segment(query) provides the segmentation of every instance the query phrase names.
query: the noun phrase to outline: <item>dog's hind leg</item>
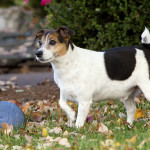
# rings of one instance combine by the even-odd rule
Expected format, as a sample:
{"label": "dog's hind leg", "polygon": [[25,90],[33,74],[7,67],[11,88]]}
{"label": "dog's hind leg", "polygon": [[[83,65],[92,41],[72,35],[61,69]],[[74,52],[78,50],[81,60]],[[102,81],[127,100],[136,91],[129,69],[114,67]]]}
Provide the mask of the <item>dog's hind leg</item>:
{"label": "dog's hind leg", "polygon": [[142,91],[147,100],[150,102],[150,81],[148,79],[148,81],[144,83],[143,81],[140,85],[139,83],[139,87]]}
{"label": "dog's hind leg", "polygon": [[72,109],[72,107],[71,109],[67,103],[67,99],[66,101],[65,97],[61,91],[60,93],[60,99],[59,104],[62,109],[63,110],[64,110],[68,117],[68,121],[67,125],[71,127],[73,126],[73,121],[75,121],[75,113]]}
{"label": "dog's hind leg", "polygon": [[131,124],[132,124],[134,120],[134,116],[136,111],[136,102],[135,104],[134,99],[136,95],[137,92],[138,94],[139,90],[136,89],[126,100],[122,100],[126,109],[127,115],[127,122]]}

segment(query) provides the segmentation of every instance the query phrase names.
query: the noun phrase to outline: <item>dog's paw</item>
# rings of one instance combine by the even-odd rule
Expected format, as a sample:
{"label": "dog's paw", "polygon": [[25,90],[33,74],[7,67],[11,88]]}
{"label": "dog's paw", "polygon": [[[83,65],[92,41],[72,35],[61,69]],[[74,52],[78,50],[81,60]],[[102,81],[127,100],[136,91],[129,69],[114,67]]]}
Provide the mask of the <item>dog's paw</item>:
{"label": "dog's paw", "polygon": [[75,125],[77,129],[78,127],[78,129],[81,128],[84,124],[84,122],[81,122],[77,121]]}
{"label": "dog's paw", "polygon": [[65,124],[70,127],[74,127],[75,125],[76,124],[72,122],[74,121],[67,120],[69,121]]}

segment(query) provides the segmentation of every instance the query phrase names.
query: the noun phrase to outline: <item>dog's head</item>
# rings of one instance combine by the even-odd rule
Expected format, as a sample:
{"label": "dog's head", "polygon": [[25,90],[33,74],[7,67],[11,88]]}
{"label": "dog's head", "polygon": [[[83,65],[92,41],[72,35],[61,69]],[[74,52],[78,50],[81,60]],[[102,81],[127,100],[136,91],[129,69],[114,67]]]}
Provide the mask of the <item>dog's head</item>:
{"label": "dog's head", "polygon": [[52,30],[44,29],[39,31],[36,35],[35,40],[38,39],[39,41],[39,48],[37,52],[36,53],[36,59],[42,63],[45,63],[50,62],[54,60],[58,57],[65,55],[68,49],[70,42],[70,36],[75,35],[75,32],[64,26],[62,26],[57,29],[58,30]]}

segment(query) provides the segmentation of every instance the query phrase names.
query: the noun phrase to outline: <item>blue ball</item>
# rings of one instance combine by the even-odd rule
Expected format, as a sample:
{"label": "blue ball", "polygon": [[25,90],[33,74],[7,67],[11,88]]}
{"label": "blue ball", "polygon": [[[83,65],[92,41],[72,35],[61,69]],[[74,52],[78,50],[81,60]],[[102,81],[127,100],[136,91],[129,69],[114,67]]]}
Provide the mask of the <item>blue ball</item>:
{"label": "blue ball", "polygon": [[24,126],[25,124],[25,117],[22,111],[16,104],[6,101],[0,101],[0,128],[2,128],[1,123],[8,123],[10,125],[12,124],[14,128],[19,128]]}

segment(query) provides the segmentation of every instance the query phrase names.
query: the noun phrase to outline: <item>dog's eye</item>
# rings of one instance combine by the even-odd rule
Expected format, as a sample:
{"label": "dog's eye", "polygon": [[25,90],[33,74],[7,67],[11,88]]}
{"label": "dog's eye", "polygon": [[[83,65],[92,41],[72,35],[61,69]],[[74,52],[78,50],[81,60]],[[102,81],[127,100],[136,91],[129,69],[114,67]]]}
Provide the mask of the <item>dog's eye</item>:
{"label": "dog's eye", "polygon": [[42,46],[42,42],[40,40],[39,42],[39,46],[41,47]]}
{"label": "dog's eye", "polygon": [[55,45],[56,43],[56,41],[52,40],[48,43],[51,45]]}

